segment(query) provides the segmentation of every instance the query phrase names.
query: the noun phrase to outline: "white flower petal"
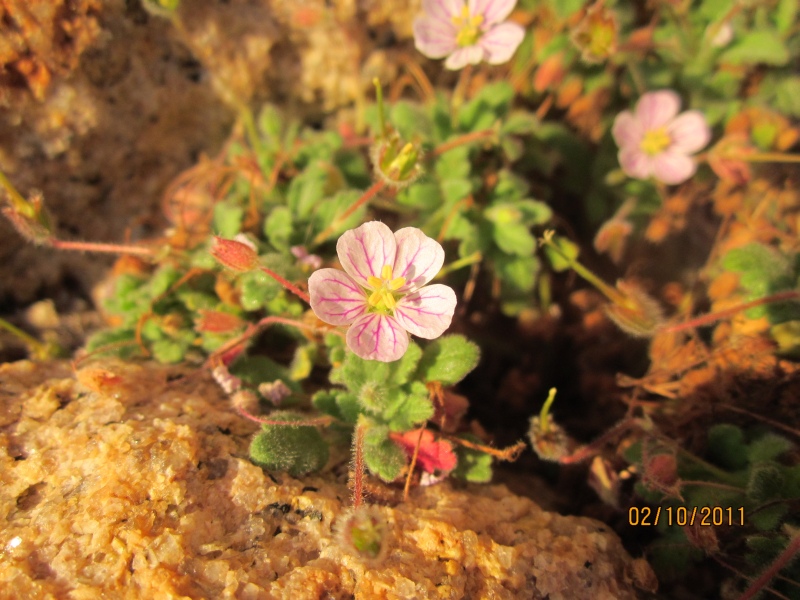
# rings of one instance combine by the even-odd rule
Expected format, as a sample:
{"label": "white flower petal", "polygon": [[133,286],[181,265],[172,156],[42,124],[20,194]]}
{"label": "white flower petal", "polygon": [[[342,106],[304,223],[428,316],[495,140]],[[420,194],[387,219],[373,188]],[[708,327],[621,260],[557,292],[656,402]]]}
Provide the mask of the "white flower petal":
{"label": "white flower petal", "polygon": [[425,15],[430,17],[438,21],[452,24],[452,19],[461,15],[463,4],[463,0],[422,0],[422,9]]}
{"label": "white flower petal", "polygon": [[636,117],[644,131],[648,131],[662,127],[666,125],[677,115],[680,108],[681,101],[677,93],[671,90],[661,90],[661,91],[645,93],[639,100],[635,108]]}
{"label": "white flower petal", "polygon": [[484,17],[484,25],[489,26],[504,21],[513,10],[516,4],[517,0],[469,0],[469,13],[471,16],[480,15]]}
{"label": "white flower petal", "polygon": [[625,148],[620,150],[618,154],[618,159],[623,170],[628,176],[639,179],[647,179],[653,174],[653,159],[637,147],[635,148]]}
{"label": "white flower petal", "polygon": [[405,285],[398,289],[398,293],[406,293],[414,289],[420,288],[426,284],[441,270],[445,256],[442,246],[435,240],[427,236],[419,229],[412,227],[407,227],[394,232],[397,245],[397,251],[393,271],[393,277],[404,277],[406,281]]}
{"label": "white flower petal", "polygon": [[630,111],[624,111],[616,116],[612,129],[612,134],[617,144],[620,149],[629,149],[638,148],[644,134],[644,131],[639,122]]}
{"label": "white flower petal", "polygon": [[311,308],[319,319],[333,325],[348,325],[367,310],[367,299],[365,293],[351,277],[344,272],[336,269],[326,268],[315,271],[310,277],[308,282]]}
{"label": "white flower petal", "polygon": [[691,177],[696,171],[696,165],[693,159],[685,154],[678,152],[666,151],[653,158],[653,173],[656,178],[666,184],[671,185],[682,183]]}
{"label": "white flower petal", "polygon": [[485,60],[490,64],[501,64],[507,62],[513,55],[524,38],[525,31],[521,26],[515,23],[503,23],[494,27],[481,36],[477,44],[485,51]]}
{"label": "white flower petal", "polygon": [[384,362],[392,362],[402,357],[408,348],[409,341],[408,334],[393,317],[377,313],[367,313],[356,319],[349,329],[346,335],[347,346],[359,357],[366,360],[376,360]]}
{"label": "white flower petal", "polygon": [[456,37],[457,33],[455,27],[451,24],[428,18],[417,18],[413,24],[413,31],[416,49],[429,58],[436,59],[442,58],[449,55],[457,49]]}
{"label": "white flower petal", "polygon": [[344,270],[362,287],[368,287],[368,277],[373,276],[380,277],[382,269],[385,265],[394,266],[396,253],[396,244],[394,235],[387,225],[377,221],[371,221],[344,233],[337,242],[337,254]]}
{"label": "white flower petal", "polygon": [[693,110],[684,112],[674,119],[669,125],[667,129],[672,141],[669,151],[681,152],[687,154],[692,154],[701,150],[708,144],[711,138],[711,132],[704,116],[700,111]]}
{"label": "white flower petal", "polygon": [[450,55],[445,62],[445,67],[450,70],[457,70],[462,68],[469,64],[477,64],[484,58],[484,51],[479,45],[474,45],[459,48]]}
{"label": "white flower petal", "polygon": [[431,339],[438,337],[450,326],[457,302],[456,294],[449,286],[437,284],[423,288],[400,299],[395,310],[395,318],[399,324],[410,333],[422,338]]}

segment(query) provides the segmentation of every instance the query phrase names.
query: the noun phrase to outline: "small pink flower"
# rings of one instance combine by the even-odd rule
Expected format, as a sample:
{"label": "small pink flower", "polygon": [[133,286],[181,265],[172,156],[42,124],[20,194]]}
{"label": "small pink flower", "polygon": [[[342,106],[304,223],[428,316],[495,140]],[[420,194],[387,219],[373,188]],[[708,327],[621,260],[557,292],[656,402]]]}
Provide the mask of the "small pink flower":
{"label": "small pink flower", "polygon": [[483,60],[491,64],[500,64],[509,61],[524,37],[524,30],[519,24],[503,22],[516,5],[516,0],[421,0],[425,15],[414,20],[413,28],[416,48],[425,55],[435,59],[447,57],[445,67],[452,70],[458,70],[469,64],[477,64]]}
{"label": "small pink flower", "polygon": [[690,156],[705,147],[710,141],[711,133],[702,113],[698,111],[687,111],[679,115],[680,98],[673,90],[645,93],[636,104],[635,112],[625,111],[617,115],[611,132],[619,148],[618,158],[624,172],[632,178],[646,179],[652,176],[666,184],[681,184],[696,172],[696,163]]}
{"label": "small pink flower", "polygon": [[322,321],[337,326],[349,326],[346,336],[347,346],[362,359],[390,362],[402,357],[409,345],[408,333],[427,339],[439,337],[450,325],[456,304],[456,295],[450,287],[439,284],[424,287],[441,269],[444,259],[444,251],[440,244],[415,227],[403,228],[394,233],[383,223],[372,221],[344,233],[337,242],[337,254],[345,272],[329,268],[321,269],[313,273],[308,282],[312,310]]}

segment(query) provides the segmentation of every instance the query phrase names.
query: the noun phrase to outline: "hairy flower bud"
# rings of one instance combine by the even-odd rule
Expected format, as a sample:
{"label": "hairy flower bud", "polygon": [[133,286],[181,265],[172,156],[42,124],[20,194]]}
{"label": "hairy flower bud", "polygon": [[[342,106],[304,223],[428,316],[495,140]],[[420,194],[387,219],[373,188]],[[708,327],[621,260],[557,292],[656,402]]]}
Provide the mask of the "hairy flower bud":
{"label": "hairy flower bud", "polygon": [[237,236],[237,239],[231,240],[222,238],[218,236],[214,236],[214,241],[210,251],[213,257],[222,265],[234,271],[242,273],[250,271],[258,267],[258,255],[254,245],[243,236]]}

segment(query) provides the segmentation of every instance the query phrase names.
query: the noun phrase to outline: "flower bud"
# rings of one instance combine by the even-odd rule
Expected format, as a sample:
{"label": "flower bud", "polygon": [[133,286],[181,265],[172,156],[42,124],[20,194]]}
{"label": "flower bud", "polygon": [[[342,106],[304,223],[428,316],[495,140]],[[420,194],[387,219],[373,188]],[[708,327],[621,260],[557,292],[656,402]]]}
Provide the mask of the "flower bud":
{"label": "flower bud", "polygon": [[242,273],[250,271],[258,267],[258,255],[254,245],[250,242],[245,237],[240,235],[237,239],[231,240],[225,239],[218,236],[214,236],[214,242],[210,251],[213,257],[222,265],[234,271]]}
{"label": "flower bud", "polygon": [[396,187],[403,187],[413,182],[422,174],[423,170],[420,163],[422,154],[421,149],[415,144],[407,143],[400,147],[401,141],[397,134],[393,134],[387,139],[381,139],[373,148],[372,154],[373,162],[376,173],[386,184]]}

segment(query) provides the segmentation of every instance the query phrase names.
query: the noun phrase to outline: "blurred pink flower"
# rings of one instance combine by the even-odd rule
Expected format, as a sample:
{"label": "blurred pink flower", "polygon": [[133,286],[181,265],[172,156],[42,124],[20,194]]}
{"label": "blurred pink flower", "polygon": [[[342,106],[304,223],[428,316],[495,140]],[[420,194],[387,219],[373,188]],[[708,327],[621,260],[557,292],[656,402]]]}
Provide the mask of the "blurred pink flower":
{"label": "blurred pink flower", "polygon": [[711,132],[702,113],[694,110],[678,114],[680,107],[680,98],[674,91],[664,90],[645,94],[639,99],[634,112],[623,111],[616,118],[611,132],[619,148],[618,158],[624,172],[632,178],[646,179],[652,176],[666,184],[681,184],[696,172],[696,164],[691,155],[705,147],[710,142]]}
{"label": "blurred pink flower", "polygon": [[349,326],[345,342],[355,354],[364,359],[391,362],[402,357],[409,345],[408,333],[427,339],[439,337],[450,325],[456,304],[455,292],[447,286],[439,284],[424,287],[441,269],[444,259],[444,251],[440,244],[416,228],[408,227],[393,233],[383,222],[372,221],[344,233],[337,242],[337,254],[344,271],[328,268],[315,271],[308,281],[312,311],[322,320],[335,326]]}
{"label": "blurred pink flower", "polygon": [[504,21],[516,4],[516,0],[422,0],[424,15],[414,20],[413,29],[416,48],[427,57],[437,59],[447,57],[445,67],[452,70],[458,70],[469,64],[477,64],[483,60],[491,64],[500,64],[509,61],[524,37],[524,29],[518,24]]}

